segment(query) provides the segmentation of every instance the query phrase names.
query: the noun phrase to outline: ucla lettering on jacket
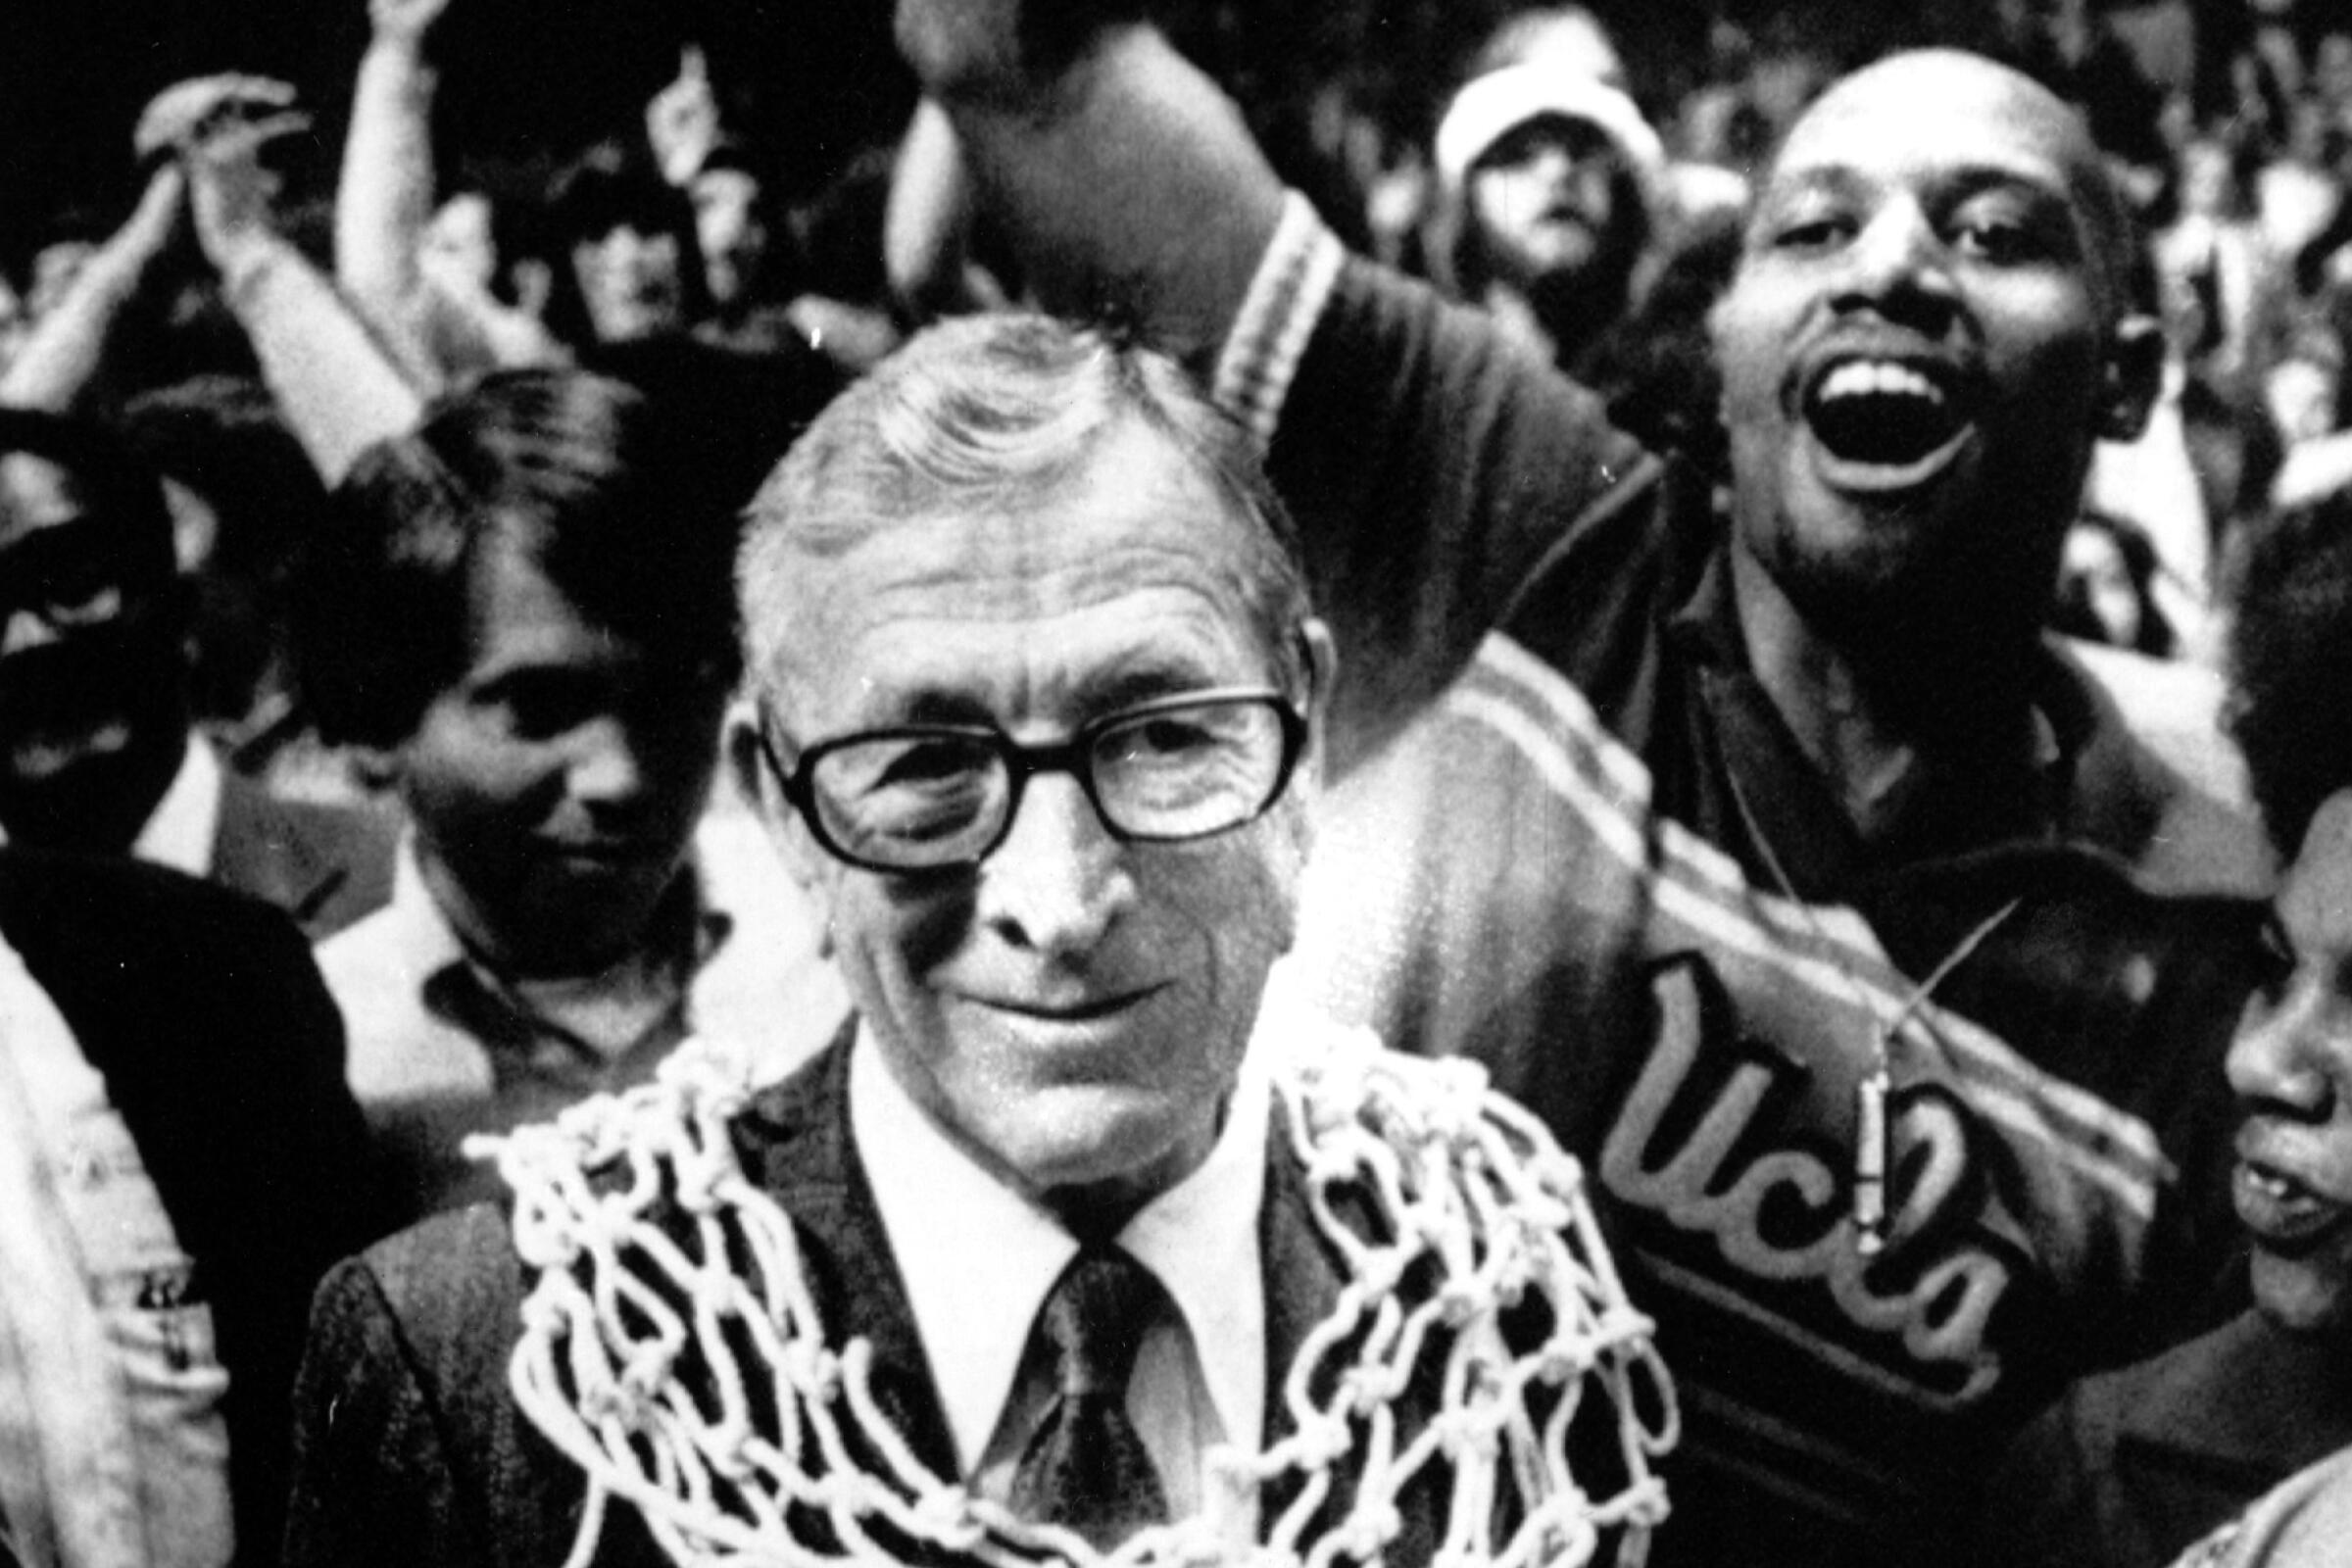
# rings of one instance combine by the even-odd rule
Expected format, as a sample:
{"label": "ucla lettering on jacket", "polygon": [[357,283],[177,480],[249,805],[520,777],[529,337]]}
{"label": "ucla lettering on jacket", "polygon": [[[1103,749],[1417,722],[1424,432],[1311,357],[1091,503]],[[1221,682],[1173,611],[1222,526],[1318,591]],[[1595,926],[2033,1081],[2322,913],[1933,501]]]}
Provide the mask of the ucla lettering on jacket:
{"label": "ucla lettering on jacket", "polygon": [[[2204,1224],[2204,1162],[2221,1145],[2219,1060],[2200,1064],[2211,1091],[2183,1098],[2189,1066],[2160,1084],[2121,1042],[2050,1007],[2024,1044],[1921,985],[1887,951],[1905,907],[1798,906],[1651,805],[1649,773],[1558,671],[1497,634],[1444,702],[1335,792],[1298,967],[1330,1004],[1406,1050],[1478,1055],[1505,1090],[1539,1109],[1596,1174],[1637,1300],[1655,1315],[1690,1419],[1685,1454],[1670,1475],[1680,1515],[1908,1519],[1935,1530],[1957,1509],[1977,1459],[2086,1360],[2201,1295],[2221,1256]],[[1995,992],[2019,965],[2108,962],[2106,948],[2064,948],[2080,885],[2134,899],[2120,870],[2068,865],[2020,898],[2021,913],[1960,970],[1990,1013],[2025,1005]],[[1889,1072],[1885,1247],[1866,1256],[1853,1224],[1858,1088],[1881,1058]]]}

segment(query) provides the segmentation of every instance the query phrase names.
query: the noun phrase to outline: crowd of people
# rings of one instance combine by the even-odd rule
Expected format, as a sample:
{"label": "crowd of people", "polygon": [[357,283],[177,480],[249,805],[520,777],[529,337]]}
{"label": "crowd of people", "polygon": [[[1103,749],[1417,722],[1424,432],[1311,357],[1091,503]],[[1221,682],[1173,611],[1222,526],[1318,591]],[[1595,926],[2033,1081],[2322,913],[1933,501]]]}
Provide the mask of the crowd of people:
{"label": "crowd of people", "polygon": [[1608,5],[1495,3],[1409,12],[1085,0],[895,0],[893,31],[920,100],[895,143],[844,150],[804,185],[701,44],[630,121],[524,177],[460,146],[438,112],[465,0],[373,0],[346,95],[235,73],[172,85],[128,128],[129,211],[39,236],[0,335],[0,1561],[37,1567],[754,1562],[2318,1565],[2352,1554],[2352,21],[2309,0],[1724,9],[1691,54]]}

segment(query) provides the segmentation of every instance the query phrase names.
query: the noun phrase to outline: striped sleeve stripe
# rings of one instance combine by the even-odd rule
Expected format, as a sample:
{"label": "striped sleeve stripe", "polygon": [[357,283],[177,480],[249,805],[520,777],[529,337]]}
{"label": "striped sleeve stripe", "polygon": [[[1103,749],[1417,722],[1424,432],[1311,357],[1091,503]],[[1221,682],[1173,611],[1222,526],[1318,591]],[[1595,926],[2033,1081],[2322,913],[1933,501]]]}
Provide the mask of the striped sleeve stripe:
{"label": "striped sleeve stripe", "polygon": [[1329,300],[1346,251],[1300,193],[1290,191],[1275,234],[1254,274],[1234,324],[1220,352],[1211,387],[1214,400],[1248,426],[1261,445],[1270,445],[1295,375],[1310,336]]}
{"label": "striped sleeve stripe", "polygon": [[[1752,890],[1727,856],[1672,821],[1660,824],[1653,847],[1638,804],[1647,793],[1626,788],[1641,765],[1602,727],[1575,688],[1513,642],[1492,634],[1480,651],[1476,675],[1457,686],[1446,704],[1457,716],[1484,726],[1519,752],[1551,793],[1585,817],[1600,842],[1633,867],[1657,854],[1659,906],[1696,929],[1828,996],[1855,986],[1883,1018],[1901,1011],[1910,989],[1854,910],[1815,906],[1822,932],[1838,945],[1834,953],[1805,952],[1815,945],[1803,922],[1772,896]],[[2067,1163],[2102,1186],[2143,1219],[2154,1212],[2157,1187],[2171,1168],[2149,1124],[2082,1088],[2037,1068],[1988,1030],[1930,1003],[1913,1011],[1903,1030],[1907,1040],[1943,1051],[1946,1062],[1972,1085],[1977,1105],[1992,1119],[2055,1149]],[[1761,918],[1773,927],[1772,936],[1750,923]]]}

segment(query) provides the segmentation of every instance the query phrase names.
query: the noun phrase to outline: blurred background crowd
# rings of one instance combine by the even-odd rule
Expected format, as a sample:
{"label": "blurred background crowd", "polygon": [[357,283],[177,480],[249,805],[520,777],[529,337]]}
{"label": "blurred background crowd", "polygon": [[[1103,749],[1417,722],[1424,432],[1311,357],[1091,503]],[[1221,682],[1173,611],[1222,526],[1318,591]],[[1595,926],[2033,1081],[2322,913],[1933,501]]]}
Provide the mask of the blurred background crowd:
{"label": "blurred background crowd", "polygon": [[[2352,483],[2345,343],[2352,328],[2352,16],[2315,0],[1938,0],[1894,9],[1858,0],[1748,0],[1532,9],[1513,0],[1173,0],[1155,13],[1242,103],[1263,147],[1349,244],[1526,320],[1531,341],[1613,397],[1620,421],[1656,443],[1705,450],[1716,424],[1699,320],[1730,267],[1746,181],[1791,117],[1844,68],[1902,44],[1952,42],[2023,64],[2083,106],[2150,238],[2144,289],[2171,328],[2174,365],[2151,435],[2102,454],[2052,612],[2068,631],[2159,655],[2202,658],[2218,645],[2209,609],[2243,522]],[[908,126],[916,96],[880,6],[619,3],[559,7],[534,0],[464,0],[432,24],[433,87],[423,172],[382,195],[364,190],[375,143],[345,141],[364,94],[370,24],[362,9],[261,0],[19,8],[0,84],[0,361],[12,355],[133,209],[147,170],[129,134],[145,103],[174,80],[231,68],[285,83],[304,118],[269,150],[282,229],[325,268],[335,264],[337,200],[376,201],[383,246],[415,245],[435,285],[479,303],[460,349],[445,322],[418,326],[437,376],[663,329],[757,353],[792,337],[818,345],[832,371],[855,373],[926,315],[1019,289],[989,270],[988,236],[958,231],[953,155]],[[90,394],[169,474],[217,428],[236,430],[239,456],[204,459],[240,497],[208,549],[210,626],[198,685],[201,715],[268,752],[287,715],[266,588],[303,494],[239,336],[207,302],[204,271],[166,264]],[[1582,123],[1616,162],[1624,199],[1597,264],[1566,289],[1543,240],[1480,214],[1547,202],[1539,122]],[[579,281],[595,266],[653,300],[653,323],[590,319]],[[1461,84],[1499,66],[1548,60],[1592,82],[1565,105],[1541,76],[1456,100]],[[1506,168],[1533,185],[1484,198],[1478,189]],[[408,232],[397,206],[429,195],[431,219]]]}

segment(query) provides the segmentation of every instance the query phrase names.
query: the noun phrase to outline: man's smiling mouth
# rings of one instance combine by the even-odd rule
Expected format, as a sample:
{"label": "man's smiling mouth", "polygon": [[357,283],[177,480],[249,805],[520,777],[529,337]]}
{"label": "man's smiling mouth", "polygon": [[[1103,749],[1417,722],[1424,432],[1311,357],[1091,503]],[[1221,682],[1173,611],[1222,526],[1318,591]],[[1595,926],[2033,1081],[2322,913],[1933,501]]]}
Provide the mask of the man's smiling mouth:
{"label": "man's smiling mouth", "polygon": [[1005,998],[984,999],[984,1004],[996,1010],[1046,1024],[1081,1025],[1112,1019],[1144,1004],[1165,988],[1155,985],[1104,996],[1054,998]]}

